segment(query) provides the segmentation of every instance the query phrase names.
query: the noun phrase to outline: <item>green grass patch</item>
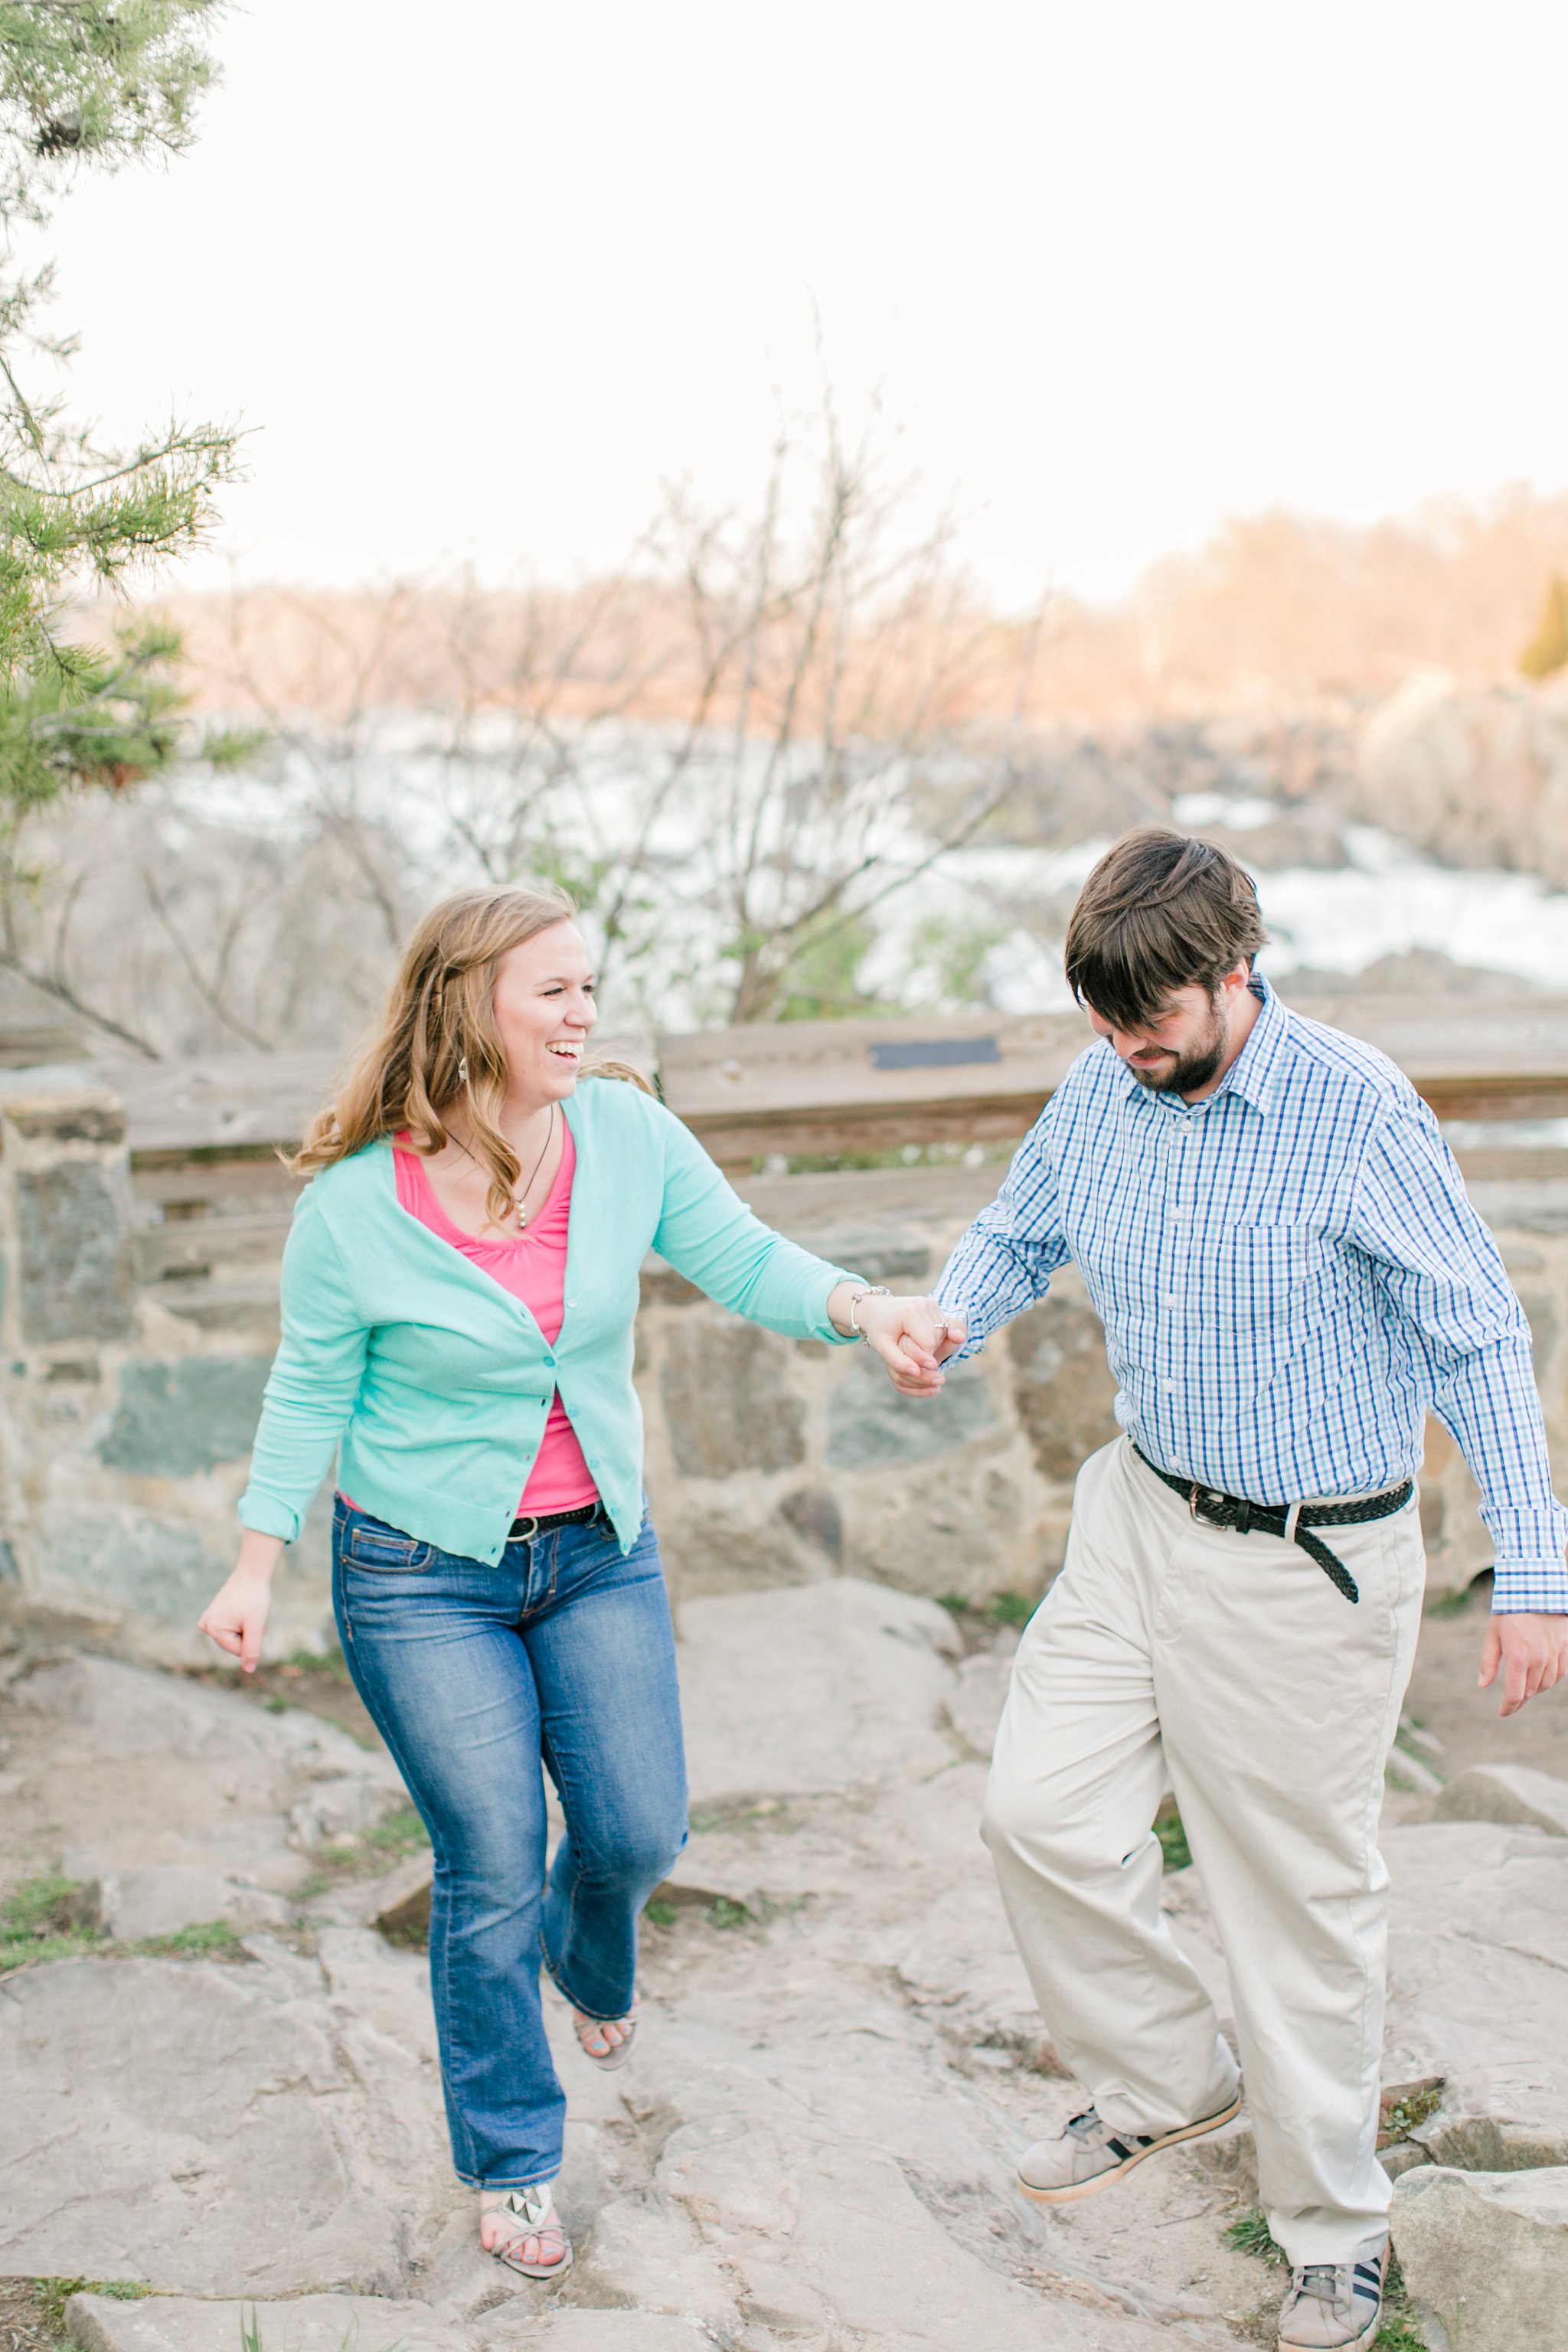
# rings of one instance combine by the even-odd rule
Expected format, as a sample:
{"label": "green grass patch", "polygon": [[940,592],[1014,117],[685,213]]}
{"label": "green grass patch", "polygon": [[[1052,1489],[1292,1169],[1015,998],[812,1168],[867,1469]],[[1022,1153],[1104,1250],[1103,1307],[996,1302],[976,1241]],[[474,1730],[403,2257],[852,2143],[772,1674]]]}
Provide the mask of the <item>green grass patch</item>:
{"label": "green grass patch", "polygon": [[242,1939],[228,1921],[223,1919],[191,1924],[167,1936],[144,1938],[124,1948],[137,1956],[178,1958],[204,1958],[226,1961],[238,1961],[247,1957]]}
{"label": "green grass patch", "polygon": [[668,1928],[675,1924],[678,1914],[676,1906],[666,1901],[651,1900],[644,1906],[644,1915],[653,1926],[662,1928]]}
{"label": "green grass patch", "polygon": [[429,1837],[422,1820],[415,1808],[408,1806],[389,1816],[362,1835],[362,1849],[374,1853],[387,1863],[406,1859],[429,1847]]}
{"label": "green grass patch", "polygon": [[745,1905],[721,1896],[704,1909],[703,1916],[709,1925],[720,1930],[732,1930],[750,1924],[752,1913]]}
{"label": "green grass patch", "polygon": [[787,1829],[792,1826],[784,1801],[773,1797],[764,1797],[748,1801],[693,1813],[689,1816],[689,1826],[691,1832],[698,1834],[749,1830],[763,1824],[773,1829]]}
{"label": "green grass patch", "polygon": [[1165,1870],[1174,1872],[1190,1867],[1193,1858],[1184,1824],[1173,1799],[1167,1799],[1162,1805],[1153,1824],[1154,1832],[1162,1849]]}
{"label": "green grass patch", "polygon": [[319,1654],[298,1648],[279,1663],[279,1670],[285,1674],[319,1675],[345,1685],[350,1685],[351,1677],[341,1648]]}
{"label": "green grass patch", "polygon": [[359,1834],[352,1845],[321,1849],[314,1857],[317,1869],[299,1893],[302,1902],[322,1895],[345,1879],[374,1875],[429,1848],[429,1837],[416,1809],[405,1805],[370,1830]]}
{"label": "green grass patch", "polygon": [[64,2338],[66,2303],[76,2294],[90,2294],[119,2301],[141,2300],[152,2294],[154,2289],[141,2282],[120,2280],[100,2281],[86,2277],[62,2277],[47,2276],[32,2281],[37,2305],[47,2326],[55,2336]]}
{"label": "green grass patch", "polygon": [[100,1948],[103,1939],[100,1930],[82,1924],[71,1916],[79,1884],[55,1873],[45,1873],[23,1881],[0,1905],[0,1976],[23,1966],[54,1960]]}
{"label": "green grass patch", "polygon": [[1038,1604],[1014,1591],[1005,1591],[994,1595],[989,1601],[977,1601],[954,1591],[938,1596],[939,1604],[962,1623],[994,1630],[1002,1627],[1020,1627],[1026,1623]]}
{"label": "green grass patch", "polygon": [[1460,1590],[1427,1602],[1423,1613],[1433,1618],[1452,1618],[1466,1614],[1489,1598],[1490,1585],[1489,1572],[1485,1572]]}
{"label": "green grass patch", "polygon": [[1228,2244],[1237,2252],[1261,2261],[1273,2267],[1285,2266],[1284,2253],[1273,2238],[1261,2208],[1253,2207],[1241,2213],[1226,2229],[1224,2234]]}
{"label": "green grass patch", "polygon": [[1382,2117],[1382,2130],[1390,2145],[1405,2140],[1423,2124],[1436,2113],[1442,2103],[1441,2087],[1430,2087],[1395,2103],[1385,2111]]}

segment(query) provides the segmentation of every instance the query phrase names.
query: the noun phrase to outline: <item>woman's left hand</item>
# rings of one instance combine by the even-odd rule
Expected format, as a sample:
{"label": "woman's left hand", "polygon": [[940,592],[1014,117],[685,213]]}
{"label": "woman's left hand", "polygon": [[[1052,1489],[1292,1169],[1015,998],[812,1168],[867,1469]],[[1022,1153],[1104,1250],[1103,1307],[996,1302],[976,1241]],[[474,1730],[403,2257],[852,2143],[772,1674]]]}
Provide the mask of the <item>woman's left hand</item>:
{"label": "woman's left hand", "polygon": [[911,1399],[932,1396],[944,1385],[943,1361],[963,1345],[965,1328],[928,1297],[877,1296],[858,1293],[849,1285],[838,1285],[828,1300],[829,1316],[840,1331],[851,1331],[850,1307],[869,1347],[885,1361],[896,1390]]}

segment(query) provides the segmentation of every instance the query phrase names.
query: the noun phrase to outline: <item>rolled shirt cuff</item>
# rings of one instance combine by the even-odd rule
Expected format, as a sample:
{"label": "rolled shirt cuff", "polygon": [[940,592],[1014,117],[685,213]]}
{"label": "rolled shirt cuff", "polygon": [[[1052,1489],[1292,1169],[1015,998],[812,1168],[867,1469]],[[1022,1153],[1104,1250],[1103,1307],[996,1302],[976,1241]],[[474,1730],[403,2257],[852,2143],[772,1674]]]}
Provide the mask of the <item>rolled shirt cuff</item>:
{"label": "rolled shirt cuff", "polygon": [[973,1329],[973,1312],[956,1295],[944,1295],[941,1285],[931,1294],[939,1308],[951,1313],[955,1318],[963,1321],[969,1334],[963,1345],[943,1361],[946,1368],[969,1360],[983,1350],[989,1331]]}
{"label": "rolled shirt cuff", "polygon": [[1494,1613],[1568,1613],[1568,1570],[1561,1558],[1548,1560],[1499,1560],[1494,1564],[1492,1609]]}
{"label": "rolled shirt cuff", "polygon": [[242,1496],[237,1507],[241,1525],[249,1530],[278,1538],[287,1544],[296,1541],[301,1526],[301,1515],[281,1501],[248,1488]]}

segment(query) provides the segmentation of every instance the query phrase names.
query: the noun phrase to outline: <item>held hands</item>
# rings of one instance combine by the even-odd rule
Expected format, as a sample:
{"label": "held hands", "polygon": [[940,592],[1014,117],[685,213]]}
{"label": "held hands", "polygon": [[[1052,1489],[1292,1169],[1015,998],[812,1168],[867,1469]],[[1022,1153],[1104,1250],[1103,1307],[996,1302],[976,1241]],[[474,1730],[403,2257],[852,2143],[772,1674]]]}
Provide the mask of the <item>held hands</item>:
{"label": "held hands", "polygon": [[861,1296],[856,1306],[856,1318],[869,1346],[885,1362],[896,1390],[911,1398],[933,1397],[945,1383],[942,1364],[963,1346],[966,1334],[963,1323],[939,1308],[930,1297]]}
{"label": "held hands", "polygon": [[1568,1613],[1504,1612],[1491,1615],[1483,1647],[1478,1687],[1489,1687],[1502,1668],[1502,1696],[1498,1714],[1505,1717],[1518,1711],[1531,1698],[1553,1687],[1568,1672]]}

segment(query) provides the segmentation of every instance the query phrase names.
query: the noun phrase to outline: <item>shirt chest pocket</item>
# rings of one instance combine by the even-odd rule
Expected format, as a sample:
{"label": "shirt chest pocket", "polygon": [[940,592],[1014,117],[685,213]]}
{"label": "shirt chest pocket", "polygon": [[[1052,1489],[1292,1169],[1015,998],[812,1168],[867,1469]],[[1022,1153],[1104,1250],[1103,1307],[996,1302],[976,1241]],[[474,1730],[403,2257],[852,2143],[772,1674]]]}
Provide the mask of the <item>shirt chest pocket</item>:
{"label": "shirt chest pocket", "polygon": [[1197,1257],[1194,1287],[1198,1318],[1208,1345],[1233,1366],[1236,1386],[1243,1397],[1255,1396],[1312,1338],[1331,1308],[1337,1287],[1336,1257],[1320,1230],[1307,1224],[1237,1224],[1216,1228]]}

